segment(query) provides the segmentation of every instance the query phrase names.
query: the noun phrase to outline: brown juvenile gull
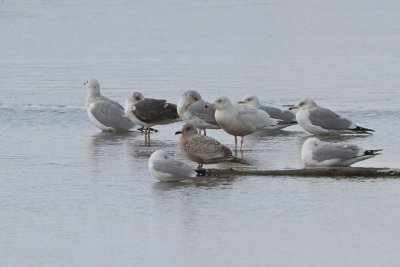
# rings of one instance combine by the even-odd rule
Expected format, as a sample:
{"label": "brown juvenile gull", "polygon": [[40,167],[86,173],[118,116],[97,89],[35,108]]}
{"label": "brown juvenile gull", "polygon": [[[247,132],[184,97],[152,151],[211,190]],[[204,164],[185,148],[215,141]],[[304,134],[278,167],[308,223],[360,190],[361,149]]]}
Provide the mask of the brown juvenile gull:
{"label": "brown juvenile gull", "polygon": [[167,103],[166,100],[158,99],[144,98],[143,94],[139,92],[134,92],[126,99],[125,106],[125,112],[126,116],[136,123],[144,127],[145,141],[146,143],[150,141],[150,127],[156,125],[167,124],[175,122],[180,119],[177,113],[176,104]]}
{"label": "brown juvenile gull", "polygon": [[180,131],[178,131],[174,134],[181,134],[179,141],[179,148],[187,158],[197,163],[198,163],[198,169],[202,168],[203,164],[212,164],[224,162],[232,162],[246,164],[248,163],[243,160],[233,156],[232,151],[226,146],[222,144],[216,140],[208,136],[204,136],[197,132],[196,128],[191,124],[185,123]]}
{"label": "brown juvenile gull", "polygon": [[84,85],[87,89],[86,106],[88,115],[91,122],[97,127],[103,131],[128,131],[135,126],[135,123],[125,116],[125,112],[123,107],[117,102],[101,95],[100,90],[100,85],[98,81],[94,79],[84,81]]}
{"label": "brown juvenile gull", "polygon": [[283,110],[275,107],[269,106],[261,105],[259,100],[257,96],[253,95],[245,95],[242,100],[237,103],[242,103],[251,105],[256,107],[266,112],[271,118],[279,120],[277,125],[273,127],[273,129],[278,130],[297,124],[296,117],[295,113],[292,112],[288,110]]}
{"label": "brown juvenile gull", "polygon": [[344,134],[370,134],[375,131],[370,129],[358,126],[353,122],[346,118],[342,117],[334,112],[328,109],[318,106],[314,100],[308,98],[295,105],[290,106],[289,109],[299,109],[296,114],[296,118],[299,125],[305,130],[315,135]]}
{"label": "brown juvenile gull", "polygon": [[278,120],[272,118],[264,111],[250,105],[237,103],[234,105],[228,97],[221,96],[214,99],[210,106],[216,108],[215,116],[216,120],[223,130],[229,134],[235,136],[235,148],[237,148],[237,136],[241,136],[241,142],[240,149],[242,148],[244,137],[257,131],[271,129],[277,125]]}
{"label": "brown juvenile gull", "polygon": [[191,90],[184,93],[180,99],[177,105],[177,110],[178,114],[185,123],[190,123],[196,128],[204,131],[204,135],[206,135],[206,129],[219,129],[221,128],[218,124],[215,119],[215,109],[211,107],[205,107],[210,104],[203,100],[200,94],[197,91]]}
{"label": "brown juvenile gull", "polygon": [[356,145],[352,144],[346,144],[323,142],[317,138],[313,137],[307,139],[304,143],[302,147],[301,159],[305,167],[326,167],[349,166],[355,163],[363,160],[368,159],[380,154],[381,149],[375,150],[367,150],[363,149]]}

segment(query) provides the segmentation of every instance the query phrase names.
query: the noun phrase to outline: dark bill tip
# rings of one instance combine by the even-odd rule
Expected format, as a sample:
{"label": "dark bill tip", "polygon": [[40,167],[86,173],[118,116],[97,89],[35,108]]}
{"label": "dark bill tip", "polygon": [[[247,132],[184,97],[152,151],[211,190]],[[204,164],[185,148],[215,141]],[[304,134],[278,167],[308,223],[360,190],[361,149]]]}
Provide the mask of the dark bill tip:
{"label": "dark bill tip", "polygon": [[176,133],[175,131],[175,135],[182,134],[182,132],[181,131],[177,131]]}

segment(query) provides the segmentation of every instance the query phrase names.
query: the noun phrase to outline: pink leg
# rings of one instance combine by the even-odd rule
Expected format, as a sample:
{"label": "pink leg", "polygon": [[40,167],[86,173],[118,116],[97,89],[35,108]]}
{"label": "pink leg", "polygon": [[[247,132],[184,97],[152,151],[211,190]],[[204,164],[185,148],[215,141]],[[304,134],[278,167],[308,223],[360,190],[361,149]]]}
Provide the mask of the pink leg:
{"label": "pink leg", "polygon": [[237,149],[237,136],[234,136],[235,144],[235,149]]}

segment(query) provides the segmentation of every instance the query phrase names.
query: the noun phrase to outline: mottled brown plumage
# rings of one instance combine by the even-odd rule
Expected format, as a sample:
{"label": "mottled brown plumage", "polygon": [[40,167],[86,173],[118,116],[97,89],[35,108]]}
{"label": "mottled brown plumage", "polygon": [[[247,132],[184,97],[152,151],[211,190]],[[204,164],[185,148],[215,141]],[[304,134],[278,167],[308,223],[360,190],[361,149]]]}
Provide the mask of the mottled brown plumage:
{"label": "mottled brown plumage", "polygon": [[211,164],[225,162],[233,162],[246,164],[245,161],[232,155],[232,151],[226,146],[222,144],[216,140],[210,137],[199,134],[195,128],[190,124],[185,124],[180,131],[176,132],[176,134],[181,134],[179,141],[179,146],[181,150],[185,155],[189,159],[197,163],[198,163],[198,169],[202,168],[203,164]]}

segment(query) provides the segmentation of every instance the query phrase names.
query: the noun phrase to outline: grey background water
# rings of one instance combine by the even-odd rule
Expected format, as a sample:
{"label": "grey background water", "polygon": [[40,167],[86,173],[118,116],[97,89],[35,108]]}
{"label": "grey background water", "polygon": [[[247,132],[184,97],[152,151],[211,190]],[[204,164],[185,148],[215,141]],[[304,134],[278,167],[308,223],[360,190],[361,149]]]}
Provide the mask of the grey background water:
{"label": "grey background water", "polygon": [[[354,165],[399,168],[399,131],[400,3],[394,0],[278,1],[243,0],[225,1],[110,1],[2,0],[0,4],[0,144],[0,266],[396,266],[400,264],[398,223],[400,218],[400,182],[396,179],[355,179],[256,177],[233,177],[194,184],[164,184],[151,177],[147,169],[147,159],[154,150],[161,148],[184,160],[177,147],[177,138],[173,133],[181,127],[180,123],[157,127],[161,132],[154,134],[151,147],[144,146],[142,134],[103,134],[90,123],[86,114],[84,80],[94,77],[100,81],[103,94],[121,102],[134,90],[140,90],[147,96],[177,102],[183,92],[190,89],[199,90],[205,99],[210,100],[219,95],[227,95],[236,101],[249,92],[258,95],[264,104],[277,106],[294,103],[307,96],[365,126],[376,130],[374,136],[343,138],[339,141],[356,143],[367,148],[384,148],[382,156]],[[252,162],[251,168],[266,169],[301,168],[300,151],[302,143],[309,135],[296,126],[279,133],[259,133],[246,138],[243,156]],[[221,131],[209,131],[210,135],[233,148],[233,138]],[[209,166],[221,168],[233,165],[221,164]]]}

